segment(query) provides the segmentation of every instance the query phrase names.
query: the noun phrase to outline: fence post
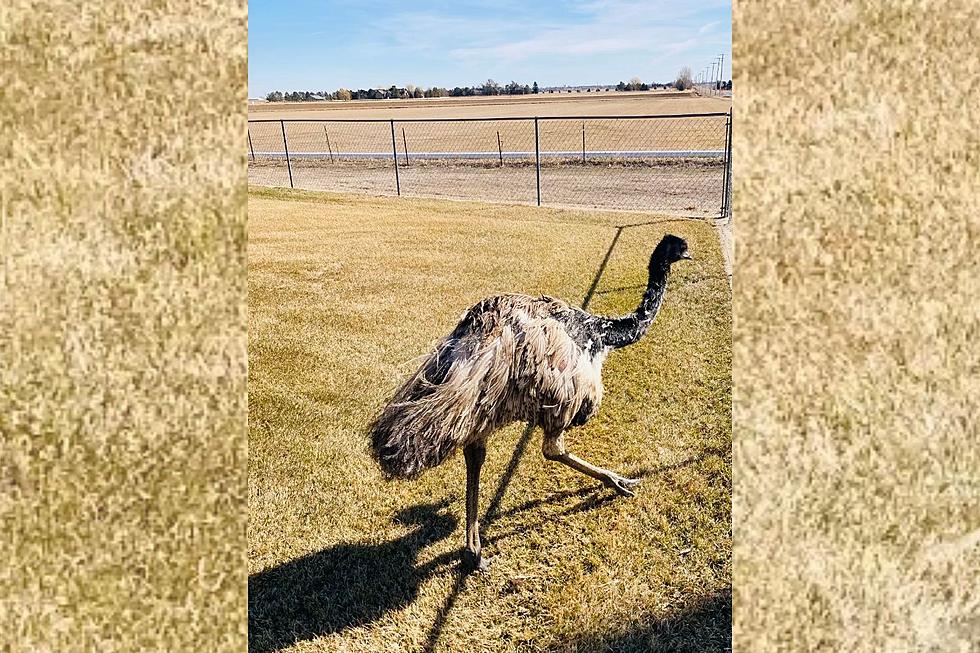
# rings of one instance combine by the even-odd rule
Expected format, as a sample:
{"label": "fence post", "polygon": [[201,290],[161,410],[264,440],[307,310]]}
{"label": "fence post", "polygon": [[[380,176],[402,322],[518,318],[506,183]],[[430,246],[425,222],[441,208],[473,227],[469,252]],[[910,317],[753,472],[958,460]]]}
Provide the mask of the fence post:
{"label": "fence post", "polygon": [[406,167],[410,162],[409,155],[407,147],[407,142],[406,135],[404,127],[402,128],[403,142],[406,160]]}
{"label": "fence post", "polygon": [[255,160],[254,150],[253,148],[252,141],[250,135],[250,130],[247,130],[248,136],[248,142],[251,155],[253,163]]}
{"label": "fence post", "polygon": [[502,146],[499,131],[499,129],[496,133],[498,145],[498,152],[500,164],[501,168],[503,165],[502,150]]}
{"label": "fence post", "polygon": [[284,121],[280,119],[281,128],[284,141],[284,148],[286,156],[288,175],[289,173],[290,188],[294,188],[293,179],[291,171],[291,165],[289,156],[287,140],[286,133],[284,126]]}
{"label": "fence post", "polygon": [[732,160],[731,159],[732,133],[732,109],[730,109],[726,124],[725,164],[723,179],[723,189],[721,213],[720,218],[723,219],[728,215],[729,209],[729,204],[731,200],[729,190],[730,186]]}
{"label": "fence post", "polygon": [[583,121],[582,126],[582,158],[583,164],[586,163],[586,138],[585,121]]}
{"label": "fence post", "polygon": [[539,136],[538,116],[534,118],[535,140],[535,152],[536,174],[537,204],[539,207],[541,204],[540,170],[540,159]]}
{"label": "fence post", "polygon": [[331,163],[334,163],[334,158],[331,145],[330,143],[329,134],[327,130],[326,125],[322,125],[324,130],[326,138],[326,142],[328,146],[328,151]]}
{"label": "fence post", "polygon": [[394,124],[393,119],[388,122],[390,122],[391,136],[393,151],[393,156],[395,169],[396,185],[396,194],[400,197],[400,184],[398,163],[397,156],[397,149],[395,137]]}

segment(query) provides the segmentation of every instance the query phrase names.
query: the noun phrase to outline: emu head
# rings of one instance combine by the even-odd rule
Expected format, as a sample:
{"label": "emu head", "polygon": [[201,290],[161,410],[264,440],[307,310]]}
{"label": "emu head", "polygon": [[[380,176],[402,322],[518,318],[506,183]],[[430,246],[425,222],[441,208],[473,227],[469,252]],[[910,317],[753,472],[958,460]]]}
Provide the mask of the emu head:
{"label": "emu head", "polygon": [[650,267],[651,271],[668,267],[672,264],[680,260],[691,260],[692,258],[688,250],[688,246],[685,240],[675,235],[666,234],[657,246],[651,256],[650,263]]}

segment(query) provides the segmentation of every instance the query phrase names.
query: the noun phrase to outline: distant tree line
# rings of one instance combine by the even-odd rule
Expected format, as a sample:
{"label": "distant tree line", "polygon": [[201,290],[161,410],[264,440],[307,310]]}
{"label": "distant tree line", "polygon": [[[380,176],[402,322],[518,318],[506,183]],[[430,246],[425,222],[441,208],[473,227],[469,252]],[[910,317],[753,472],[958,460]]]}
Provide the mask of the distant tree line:
{"label": "distant tree line", "polygon": [[[393,85],[388,88],[377,88],[352,90],[343,88],[332,91],[295,91],[289,92],[275,91],[268,94],[265,99],[270,102],[294,102],[336,100],[342,101],[355,100],[404,99],[449,97],[539,94],[540,90],[537,81],[531,85],[521,84],[515,81],[502,85],[489,78],[486,82],[478,85],[462,87],[457,86],[451,89],[436,86],[425,89],[412,84],[406,84],[403,88]],[[644,82],[638,77],[633,77],[627,82],[620,81],[615,87],[615,91],[643,91],[673,88],[686,91],[694,86],[690,68],[681,68],[675,81],[666,83]],[[718,90],[731,90],[731,80],[715,82]]]}
{"label": "distant tree line", "polygon": [[448,88],[438,87],[431,87],[427,89],[410,84],[400,87],[393,85],[388,88],[377,88],[353,90],[342,88],[332,92],[326,91],[294,91],[288,92],[274,91],[266,95],[266,100],[270,102],[302,102],[306,101],[380,99],[401,99],[487,95],[518,95],[539,93],[539,87],[536,81],[531,86],[513,81],[503,86],[490,78],[482,84],[474,86]]}

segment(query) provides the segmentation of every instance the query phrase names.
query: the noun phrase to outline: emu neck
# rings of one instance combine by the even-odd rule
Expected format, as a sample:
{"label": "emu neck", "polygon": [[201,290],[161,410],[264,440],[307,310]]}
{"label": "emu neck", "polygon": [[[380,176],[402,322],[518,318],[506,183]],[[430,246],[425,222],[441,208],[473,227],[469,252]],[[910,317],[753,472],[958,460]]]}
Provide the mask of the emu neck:
{"label": "emu neck", "polygon": [[632,313],[617,319],[611,320],[608,332],[603,341],[606,346],[615,349],[635,343],[643,337],[659,312],[666,288],[670,265],[655,260],[651,262],[647,287],[637,309]]}
{"label": "emu neck", "polygon": [[646,290],[634,314],[641,323],[645,324],[644,331],[650,326],[660,309],[665,292],[669,270],[669,264],[660,269],[651,270]]}

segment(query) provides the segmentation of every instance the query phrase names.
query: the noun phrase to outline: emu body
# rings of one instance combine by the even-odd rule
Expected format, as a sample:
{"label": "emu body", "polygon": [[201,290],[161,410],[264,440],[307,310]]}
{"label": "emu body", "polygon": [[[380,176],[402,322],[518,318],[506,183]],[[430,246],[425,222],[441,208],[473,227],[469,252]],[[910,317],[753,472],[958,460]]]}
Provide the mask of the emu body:
{"label": "emu body", "polygon": [[668,234],[651,254],[647,287],[639,306],[629,315],[613,318],[594,315],[552,297],[508,294],[486,298],[468,310],[451,334],[442,339],[416,372],[399,389],[370,427],[372,453],[387,478],[412,478],[446,460],[456,449],[463,448],[467,472],[467,551],[477,568],[486,568],[482,557],[477,516],[480,471],[485,457],[486,439],[497,429],[515,421],[524,421],[543,428],[543,455],[603,482],[624,496],[632,496],[636,481],[590,464],[566,451],[562,434],[567,428],[583,425],[597,413],[603,396],[602,365],[609,352],[632,344],[644,336],[661,307],[671,263],[688,257],[686,242]]}

